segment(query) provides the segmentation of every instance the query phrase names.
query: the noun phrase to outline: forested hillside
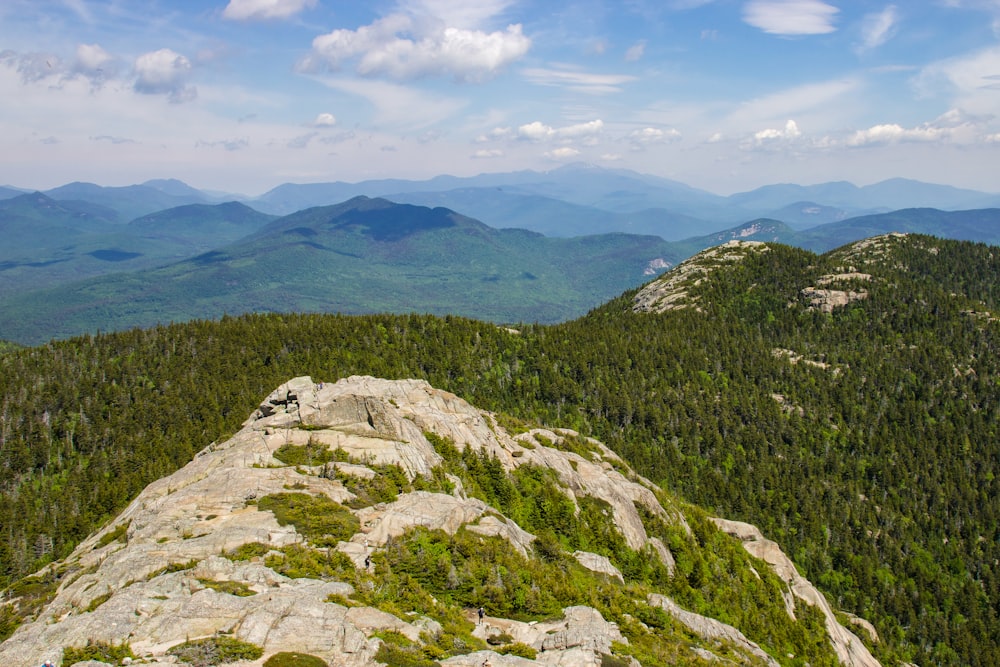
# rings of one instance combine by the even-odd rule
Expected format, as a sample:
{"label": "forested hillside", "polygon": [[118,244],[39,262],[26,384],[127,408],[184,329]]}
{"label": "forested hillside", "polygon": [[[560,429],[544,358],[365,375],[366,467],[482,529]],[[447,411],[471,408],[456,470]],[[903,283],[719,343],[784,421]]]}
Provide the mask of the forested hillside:
{"label": "forested hillside", "polygon": [[[258,315],[89,337],[4,352],[0,362],[2,480],[0,562],[7,585],[70,549],[153,480],[179,467],[208,443],[234,431],[271,388],[298,374],[331,380],[353,374],[426,379],[485,408],[592,434],[615,448],[645,475],[721,516],[753,522],[783,547],[836,606],[874,620],[882,639],[875,652],[888,663],[1000,665],[1000,544],[997,417],[1000,369],[996,348],[1000,259],[992,246],[912,236],[858,244],[822,256],[774,244],[689,286],[693,307],[657,314],[632,311],[633,291],[570,323],[509,329],[455,317],[407,316]],[[827,312],[811,305],[809,289],[834,273],[864,296]]]}

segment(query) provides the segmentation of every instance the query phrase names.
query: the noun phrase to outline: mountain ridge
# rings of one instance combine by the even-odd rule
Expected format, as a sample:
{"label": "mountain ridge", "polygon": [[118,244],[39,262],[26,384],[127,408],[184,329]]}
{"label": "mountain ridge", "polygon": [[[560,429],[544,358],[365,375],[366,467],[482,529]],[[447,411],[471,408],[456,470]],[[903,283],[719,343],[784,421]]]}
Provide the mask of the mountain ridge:
{"label": "mountain ridge", "polygon": [[[625,554],[562,553],[563,547],[524,531],[475,487],[475,478],[458,478],[446,464],[493,466],[490,479],[517,478],[518,470],[556,484],[553,491],[582,512],[591,498],[603,507],[625,548],[658,560],[675,577],[674,557],[656,533],[663,522],[690,536],[693,531],[676,505],[663,506],[662,490],[634,473],[606,446],[567,430],[531,429],[512,436],[494,416],[422,381],[350,377],[331,384],[300,376],[275,389],[231,439],[210,445],[179,471],[150,485],[116,518],[86,541],[64,562],[52,565],[61,584],[44,610],[0,646],[0,661],[12,667],[32,667],[40,654],[58,658],[89,646],[126,647],[147,664],[172,664],[179,646],[226,636],[261,647],[261,660],[280,652],[305,652],[337,664],[361,666],[380,662],[387,631],[403,634],[418,645],[442,646],[440,622],[448,617],[443,603],[433,602],[420,616],[409,615],[405,595],[392,607],[363,594],[364,582],[392,577],[385,565],[415,530],[494,537],[529,559],[575,559],[585,568],[575,575],[611,586],[626,579],[608,557],[619,561]],[[537,625],[501,615],[501,601],[487,597],[488,619],[465,629],[481,646],[453,645],[441,658],[441,665],[470,666],[487,659],[502,665],[552,664],[597,667],[612,653],[635,660],[633,642],[658,631],[629,624],[629,615],[577,604],[562,608],[563,620]],[[830,647],[841,664],[866,667],[879,665],[857,637],[839,623],[825,600],[774,545],[747,523],[715,520],[720,529],[743,545],[758,567],[770,567],[788,589],[770,590],[771,604],[792,623],[811,608],[820,613]],[[771,655],[733,626],[682,609],[662,589],[634,602],[636,614],[662,608],[697,637],[696,646],[678,649],[693,663],[734,654],[753,664],[777,665],[789,656]],[[351,526],[343,530],[329,526],[317,533],[283,515],[273,504],[293,496],[323,500]],[[318,548],[335,549],[344,571],[306,578],[284,568],[291,554]],[[446,488],[400,492],[396,497],[366,497],[372,478],[401,474],[407,485],[443,483]],[[496,653],[501,634],[531,649],[539,662]],[[448,591],[420,578],[442,602]],[[538,616],[530,601],[519,613]],[[237,554],[253,551],[267,556],[247,559]],[[317,463],[292,463],[308,453]],[[664,628],[662,641],[678,641]],[[468,577],[463,568],[450,577]],[[636,595],[646,589],[636,580]]]}

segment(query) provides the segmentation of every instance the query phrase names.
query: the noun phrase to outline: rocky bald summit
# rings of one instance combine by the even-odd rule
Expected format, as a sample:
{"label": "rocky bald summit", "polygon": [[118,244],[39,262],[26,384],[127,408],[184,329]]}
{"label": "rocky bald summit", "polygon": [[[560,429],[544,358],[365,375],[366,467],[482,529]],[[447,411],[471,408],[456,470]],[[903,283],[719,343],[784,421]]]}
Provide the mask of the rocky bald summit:
{"label": "rocky bald summit", "polygon": [[[840,624],[829,604],[773,542],[747,523],[705,518],[632,470],[604,444],[567,430],[535,428],[475,407],[422,381],[350,377],[331,384],[300,376],[274,390],[231,439],[211,444],[183,469],[148,486],[116,519],[33,579],[53,586],[47,604],[0,646],[0,666],[35,667],[50,658],[55,665],[124,663],[159,665],[398,665],[614,667],[647,664],[805,664],[788,646],[812,647],[818,664],[879,665],[859,636]],[[778,610],[765,627],[753,620],[765,612],[746,608],[750,589]],[[728,562],[708,544],[739,544]],[[867,642],[878,642],[859,618]]]}

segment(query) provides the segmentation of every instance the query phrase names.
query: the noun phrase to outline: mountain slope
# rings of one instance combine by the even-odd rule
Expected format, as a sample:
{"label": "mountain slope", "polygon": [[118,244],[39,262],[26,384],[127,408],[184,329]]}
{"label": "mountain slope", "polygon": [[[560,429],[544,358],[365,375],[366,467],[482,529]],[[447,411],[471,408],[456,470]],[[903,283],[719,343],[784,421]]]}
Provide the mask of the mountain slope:
{"label": "mountain slope", "polygon": [[[5,398],[0,466],[9,472],[0,483],[0,576],[7,584],[70,552],[80,541],[126,506],[145,486],[188,462],[203,442],[225,441],[271,388],[298,374],[337,379],[360,374],[391,378],[423,378],[483,407],[556,429],[568,428],[599,438],[655,484],[722,516],[758,525],[838,607],[872,621],[880,641],[869,646],[884,664],[1000,665],[1000,579],[997,575],[1000,459],[998,424],[1000,358],[995,353],[1000,295],[1000,257],[991,245],[894,235],[851,244],[822,255],[773,243],[731,261],[699,256],[675,270],[691,279],[676,281],[690,307],[658,312],[635,312],[637,288],[572,322],[518,327],[520,333],[459,317],[279,314],[234,317],[79,338],[0,354],[0,394]],[[0,611],[0,632],[10,625]],[[43,581],[18,583],[30,590]]]}
{"label": "mountain slope", "polygon": [[635,285],[675,260],[670,245],[655,237],[612,235],[555,240],[520,230],[496,230],[447,210],[395,204],[383,200],[359,198],[336,206],[310,209],[274,221],[259,233],[233,244],[173,265],[145,272],[95,279],[42,292],[12,296],[2,301],[4,309],[15,316],[0,325],[0,337],[25,342],[107,328],[152,325],[163,321],[218,317],[222,314],[265,310],[335,311],[352,313],[422,311],[443,314],[462,314],[500,322],[568,319]]}
{"label": "mountain slope", "polygon": [[195,189],[184,190],[183,194],[175,195],[153,186],[145,185],[135,185],[116,187],[99,186],[91,183],[75,182],[44,191],[45,195],[57,200],[82,200],[101,205],[114,210],[119,214],[118,222],[124,223],[143,215],[178,206],[195,203],[209,203],[209,198]]}
{"label": "mountain slope", "polygon": [[236,241],[258,231],[275,218],[237,202],[218,204],[192,204],[159,211],[133,220],[127,226],[129,231],[144,238],[165,240],[186,249],[185,256],[195,255]]}
{"label": "mountain slope", "polygon": [[[149,486],[115,519],[38,579],[56,578],[52,602],[0,646],[0,662],[11,667],[30,667],[41,654],[71,663],[84,649],[134,653],[148,664],[168,664],[195,646],[258,646],[262,659],[281,652],[307,653],[340,665],[396,664],[406,655],[434,657],[446,665],[498,664],[569,664],[597,667],[614,655],[656,665],[667,655],[690,665],[730,658],[744,664],[787,665],[793,656],[814,665],[878,666],[859,638],[838,623],[827,603],[779,551],[750,526],[720,520],[717,527],[694,508],[685,508],[633,472],[604,445],[567,430],[532,429],[511,435],[498,418],[421,381],[352,377],[330,385],[299,377],[273,391],[232,439],[209,446],[183,469]],[[707,584],[700,579],[723,569],[735,578]],[[486,613],[474,626],[471,608],[478,606]],[[719,529],[748,541],[745,549]],[[705,573],[687,573],[691,560]]]}
{"label": "mountain slope", "polygon": [[147,268],[188,257],[234,241],[255,231],[272,219],[241,204],[191,205],[159,212],[124,225],[120,224],[118,213],[112,209],[85,201],[55,200],[41,193],[31,193],[0,201],[0,229],[7,240],[0,252],[0,295],[20,294],[35,289],[72,282],[89,277]]}

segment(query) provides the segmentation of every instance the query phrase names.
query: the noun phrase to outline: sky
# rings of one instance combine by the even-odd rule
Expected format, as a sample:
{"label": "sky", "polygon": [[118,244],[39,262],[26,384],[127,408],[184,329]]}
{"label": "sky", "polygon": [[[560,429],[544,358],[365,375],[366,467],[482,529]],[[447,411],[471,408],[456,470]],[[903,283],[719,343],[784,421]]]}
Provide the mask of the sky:
{"label": "sky", "polygon": [[1000,0],[618,0],[0,0],[0,184],[45,190],[74,180],[121,186],[156,178],[178,178],[197,188],[254,196],[285,182],[359,181],[380,178],[426,179],[442,173],[461,176],[528,169],[542,172],[580,162],[660,176],[723,195],[774,183],[810,184],[844,180],[863,186],[897,176],[1000,193]]}

